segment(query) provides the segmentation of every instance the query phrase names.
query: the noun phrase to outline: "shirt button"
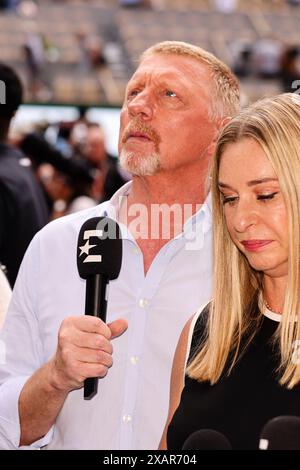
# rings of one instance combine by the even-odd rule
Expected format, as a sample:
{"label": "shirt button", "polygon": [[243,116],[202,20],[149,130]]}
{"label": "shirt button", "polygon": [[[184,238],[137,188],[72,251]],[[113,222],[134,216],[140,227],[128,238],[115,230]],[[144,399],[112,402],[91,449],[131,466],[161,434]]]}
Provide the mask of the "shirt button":
{"label": "shirt button", "polygon": [[131,422],[132,420],[132,419],[131,415],[123,415],[123,419],[122,417],[123,422],[127,424]]}
{"label": "shirt button", "polygon": [[140,299],[139,301],[139,305],[141,308],[145,308],[148,304],[148,303],[147,299]]}
{"label": "shirt button", "polygon": [[130,359],[131,364],[133,365],[137,365],[137,364],[139,361],[139,357],[137,356],[132,356]]}

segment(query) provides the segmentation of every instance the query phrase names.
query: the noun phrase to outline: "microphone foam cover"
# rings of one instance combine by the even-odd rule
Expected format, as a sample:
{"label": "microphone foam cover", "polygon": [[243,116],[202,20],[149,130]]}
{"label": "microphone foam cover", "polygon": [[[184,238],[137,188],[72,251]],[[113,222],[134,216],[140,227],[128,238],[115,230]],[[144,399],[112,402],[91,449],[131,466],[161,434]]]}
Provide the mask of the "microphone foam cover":
{"label": "microphone foam cover", "polygon": [[231,450],[232,448],[229,442],[225,436],[221,433],[217,431],[209,429],[202,429],[197,431],[196,431],[189,436],[184,443],[182,449],[185,450]]}
{"label": "microphone foam cover", "polygon": [[80,277],[84,279],[97,274],[101,274],[106,276],[110,280],[116,279],[120,272],[122,261],[122,241],[120,228],[117,222],[107,217],[95,217],[87,220],[82,226],[78,237],[77,258],[77,264]]}
{"label": "microphone foam cover", "polygon": [[267,422],[264,427],[261,433],[260,438],[260,443],[259,448],[262,450],[300,450],[300,418],[295,416],[280,416],[272,419]]}

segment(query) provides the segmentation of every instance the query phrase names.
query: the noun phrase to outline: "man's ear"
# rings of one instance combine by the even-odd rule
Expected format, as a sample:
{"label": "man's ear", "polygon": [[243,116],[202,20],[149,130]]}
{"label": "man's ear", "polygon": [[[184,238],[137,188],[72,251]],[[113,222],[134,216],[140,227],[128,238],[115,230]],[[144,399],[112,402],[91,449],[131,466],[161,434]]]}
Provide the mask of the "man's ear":
{"label": "man's ear", "polygon": [[214,136],[211,143],[208,148],[208,155],[213,157],[215,149],[219,134],[223,127],[224,127],[231,121],[232,117],[228,116],[227,116],[217,120],[216,123],[214,131]]}
{"label": "man's ear", "polygon": [[207,154],[210,158],[211,157],[214,155],[216,144],[216,139],[214,138],[209,146],[208,146],[207,150]]}
{"label": "man's ear", "polygon": [[219,120],[219,131],[224,127],[231,121],[232,117],[230,116],[226,116]]}

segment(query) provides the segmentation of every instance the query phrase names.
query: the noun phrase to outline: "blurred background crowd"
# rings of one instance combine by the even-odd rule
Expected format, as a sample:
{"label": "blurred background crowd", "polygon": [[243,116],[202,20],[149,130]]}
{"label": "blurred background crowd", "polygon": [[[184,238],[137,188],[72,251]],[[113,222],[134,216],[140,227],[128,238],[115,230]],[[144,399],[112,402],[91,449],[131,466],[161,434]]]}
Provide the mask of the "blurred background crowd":
{"label": "blurred background crowd", "polygon": [[166,39],[192,42],[214,53],[234,69],[242,81],[245,99],[253,100],[264,94],[289,89],[291,79],[299,73],[300,0],[34,0],[0,0],[0,38],[1,60],[13,65],[23,78],[26,85],[26,99],[30,101],[46,102],[120,105],[127,81],[135,68],[136,60],[141,52],[151,44]]}
{"label": "blurred background crowd", "polygon": [[[48,220],[89,207],[108,198],[131,177],[119,167],[116,150],[105,130],[114,120],[115,138],[118,132],[118,113],[121,106],[127,81],[133,73],[140,53],[154,43],[165,40],[180,40],[194,43],[215,54],[232,68],[240,79],[243,106],[263,96],[269,96],[285,91],[300,91],[300,0],[0,0],[0,62],[11,66],[21,79],[24,89],[24,104],[12,122],[8,142],[22,151],[23,165],[31,166],[46,201]],[[114,114],[102,116],[89,111],[113,109]],[[63,105],[73,110],[69,119],[64,118]],[[35,119],[29,119],[32,105],[37,106]],[[55,118],[48,119],[52,109],[56,109]],[[0,236],[0,262],[2,261]]]}

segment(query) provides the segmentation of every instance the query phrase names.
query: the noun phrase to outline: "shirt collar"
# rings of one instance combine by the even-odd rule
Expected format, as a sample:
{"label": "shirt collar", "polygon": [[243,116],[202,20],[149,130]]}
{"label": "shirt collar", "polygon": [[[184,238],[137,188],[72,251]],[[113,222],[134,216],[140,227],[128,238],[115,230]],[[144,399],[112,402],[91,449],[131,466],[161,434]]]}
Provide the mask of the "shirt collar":
{"label": "shirt collar", "polygon": [[[210,192],[199,210],[186,221],[184,225],[183,232],[173,239],[176,240],[184,238],[189,242],[195,243],[196,238],[201,245],[203,242],[204,234],[208,232],[212,225],[212,205],[211,194]],[[106,202],[101,215],[105,217],[109,217],[118,222],[118,216],[121,199],[120,198],[128,196],[132,185],[131,180],[124,185],[114,194],[110,200]],[[123,239],[128,239],[134,241],[134,238],[125,225],[119,223],[121,230]]]}
{"label": "shirt collar", "polygon": [[119,223],[122,239],[126,239],[128,240],[135,241],[132,235],[128,229],[125,225],[120,223],[118,221],[118,217],[121,200],[120,198],[125,197],[129,194],[132,184],[131,180],[122,186],[112,197],[111,199],[106,202],[101,215],[104,217],[108,217],[116,221]]}
{"label": "shirt collar", "polygon": [[209,231],[212,225],[212,212],[211,203],[212,205],[211,197],[211,193],[209,193],[206,199],[199,210],[188,219],[184,225],[183,232],[184,235],[188,234],[191,230],[193,231],[201,229],[204,234]]}

